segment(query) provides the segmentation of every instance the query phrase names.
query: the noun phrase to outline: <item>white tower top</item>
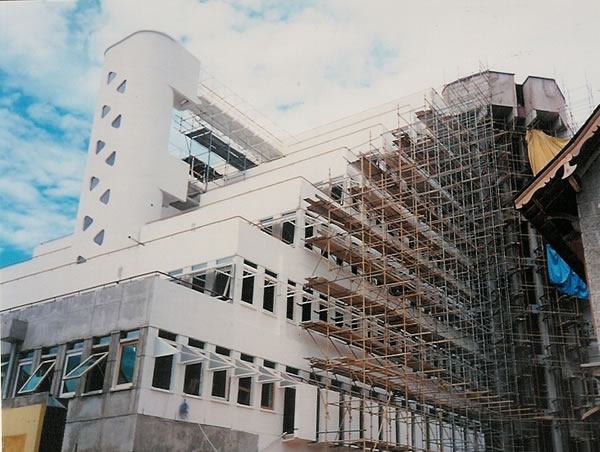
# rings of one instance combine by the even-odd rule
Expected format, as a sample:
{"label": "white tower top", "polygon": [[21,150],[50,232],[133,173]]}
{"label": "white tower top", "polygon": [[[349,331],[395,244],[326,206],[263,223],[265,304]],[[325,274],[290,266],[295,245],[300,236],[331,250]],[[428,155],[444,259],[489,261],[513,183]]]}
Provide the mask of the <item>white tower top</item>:
{"label": "white tower top", "polygon": [[197,103],[197,92],[200,63],[194,56],[165,34],[152,31],[137,31],[107,49],[89,147],[88,156],[73,242],[74,257],[82,262],[87,258],[132,245],[132,240],[138,240],[141,226],[148,222],[161,218],[163,207],[176,200],[186,201],[188,165],[167,153],[173,108],[180,109],[186,102]]}

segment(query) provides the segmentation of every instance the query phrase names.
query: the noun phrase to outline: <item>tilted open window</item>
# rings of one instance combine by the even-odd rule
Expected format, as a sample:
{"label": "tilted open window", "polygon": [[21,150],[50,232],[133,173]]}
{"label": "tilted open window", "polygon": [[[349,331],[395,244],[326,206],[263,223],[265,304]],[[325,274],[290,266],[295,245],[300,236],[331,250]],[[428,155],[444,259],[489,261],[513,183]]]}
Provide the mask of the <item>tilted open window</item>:
{"label": "tilted open window", "polygon": [[97,366],[101,364],[106,358],[108,354],[107,350],[106,352],[103,352],[90,355],[89,357],[68,373],[63,377],[63,380],[67,380],[81,377],[85,375]]}
{"label": "tilted open window", "polygon": [[55,359],[41,362],[19,390],[17,394],[23,394],[35,392],[45,381],[49,376],[51,372],[55,365]]}

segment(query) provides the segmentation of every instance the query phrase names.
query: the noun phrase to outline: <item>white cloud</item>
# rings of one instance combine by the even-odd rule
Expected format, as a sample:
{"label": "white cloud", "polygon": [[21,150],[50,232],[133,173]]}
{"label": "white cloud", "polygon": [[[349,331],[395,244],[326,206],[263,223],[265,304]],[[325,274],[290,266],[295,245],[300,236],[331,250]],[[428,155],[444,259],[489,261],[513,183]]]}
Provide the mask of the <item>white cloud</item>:
{"label": "white cloud", "polygon": [[[595,50],[596,20],[600,12],[600,3],[575,0],[567,6],[557,0],[506,1],[502,2],[457,0],[452,2],[437,0],[416,2],[345,0],[298,2],[267,0],[196,1],[188,0],[104,0],[97,8],[93,2],[0,2],[0,77],[7,96],[1,98],[0,109],[0,173],[6,181],[30,186],[9,198],[23,197],[22,205],[10,204],[19,214],[2,237],[9,238],[20,227],[19,242],[23,247],[44,235],[34,222],[25,222],[27,209],[40,209],[26,201],[37,191],[49,207],[44,212],[62,234],[71,219],[57,208],[65,195],[71,203],[76,196],[84,162],[85,142],[89,133],[104,49],[137,29],[157,29],[185,42],[185,46],[202,61],[203,67],[251,103],[255,108],[294,133],[430,86],[437,86],[486,67],[516,73],[518,83],[528,74],[554,77],[566,86],[580,119],[589,111],[591,97],[600,100],[600,67]],[[14,108],[26,96],[35,99],[25,112]],[[44,132],[48,126],[58,130],[58,136]],[[26,227],[32,227],[27,240]],[[8,210],[2,201],[3,215]]]}

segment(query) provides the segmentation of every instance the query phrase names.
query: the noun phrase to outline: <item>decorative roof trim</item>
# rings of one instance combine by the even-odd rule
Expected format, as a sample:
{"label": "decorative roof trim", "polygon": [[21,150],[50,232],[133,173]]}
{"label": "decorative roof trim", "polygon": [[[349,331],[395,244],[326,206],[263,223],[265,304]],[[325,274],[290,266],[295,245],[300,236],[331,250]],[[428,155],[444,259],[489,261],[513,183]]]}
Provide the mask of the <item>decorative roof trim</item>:
{"label": "decorative roof trim", "polygon": [[559,154],[543,169],[529,186],[517,197],[514,203],[517,209],[523,208],[532,198],[535,193],[547,185],[551,180],[555,178],[557,173],[562,168],[564,171],[561,179],[567,179],[576,169],[577,165],[571,165],[571,161],[579,155],[584,144],[594,135],[600,130],[600,108],[597,108],[587,121]]}

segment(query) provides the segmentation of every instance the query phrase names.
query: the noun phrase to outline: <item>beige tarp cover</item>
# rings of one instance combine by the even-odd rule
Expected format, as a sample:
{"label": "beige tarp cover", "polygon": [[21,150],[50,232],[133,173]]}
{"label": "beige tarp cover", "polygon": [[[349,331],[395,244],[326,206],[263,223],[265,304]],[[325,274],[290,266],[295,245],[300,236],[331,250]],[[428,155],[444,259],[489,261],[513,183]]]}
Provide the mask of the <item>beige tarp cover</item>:
{"label": "beige tarp cover", "polygon": [[528,148],[528,155],[530,163],[534,176],[545,167],[547,163],[551,161],[563,148],[569,141],[569,138],[558,138],[552,137],[539,130],[532,129],[527,131],[526,136],[526,140]]}

